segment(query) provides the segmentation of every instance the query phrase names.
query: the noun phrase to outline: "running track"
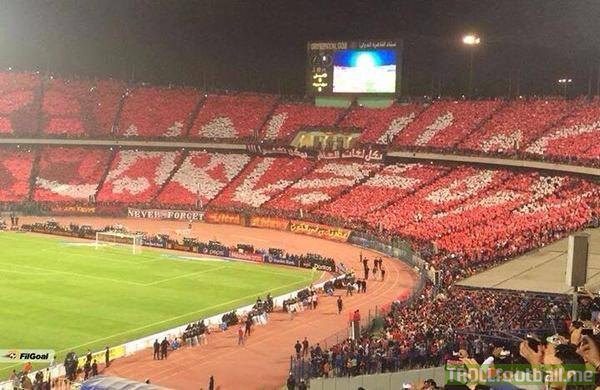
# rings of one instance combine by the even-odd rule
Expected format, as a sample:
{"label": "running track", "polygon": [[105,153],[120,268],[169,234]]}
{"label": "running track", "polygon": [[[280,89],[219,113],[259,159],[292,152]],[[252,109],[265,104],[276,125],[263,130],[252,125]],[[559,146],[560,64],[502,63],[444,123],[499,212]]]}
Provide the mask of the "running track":
{"label": "running track", "polygon": [[[320,296],[318,308],[314,311],[308,310],[298,314],[294,320],[284,313],[272,313],[267,326],[255,326],[244,347],[237,347],[237,328],[224,332],[212,333],[208,339],[208,345],[187,348],[171,353],[166,361],[154,361],[150,349],[114,361],[110,368],[104,370],[103,374],[120,376],[140,381],[150,378],[152,383],[175,389],[207,389],[209,375],[214,375],[217,386],[220,390],[239,389],[280,389],[285,382],[289,367],[289,359],[296,341],[306,338],[313,344],[345,329],[349,311],[359,309],[364,316],[376,307],[389,304],[405,289],[410,288],[415,284],[416,275],[410,267],[399,261],[384,257],[386,281],[368,281],[367,294],[359,294],[346,298],[343,291],[344,311],[342,315],[337,315],[336,297]],[[251,228],[237,226],[194,223],[193,235],[204,241],[215,239],[227,244],[248,243],[260,248],[279,247],[293,253],[313,252],[332,257],[357,270],[358,276],[362,275],[362,267],[359,263],[360,252],[372,259],[375,253],[354,246],[281,231]],[[79,217],[55,217],[61,223],[87,223],[96,226],[105,226],[112,223],[120,223],[128,228],[153,233],[165,233],[173,235],[175,230],[187,228],[187,222]],[[23,218],[23,223],[44,219],[38,218]]]}

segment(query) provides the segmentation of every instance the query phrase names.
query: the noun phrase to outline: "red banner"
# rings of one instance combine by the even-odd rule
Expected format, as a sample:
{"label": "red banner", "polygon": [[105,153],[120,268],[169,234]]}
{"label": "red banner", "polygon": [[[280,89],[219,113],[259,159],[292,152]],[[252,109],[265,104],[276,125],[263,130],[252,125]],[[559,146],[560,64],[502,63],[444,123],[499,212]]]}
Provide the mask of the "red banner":
{"label": "red banner", "polygon": [[254,227],[275,229],[280,230],[288,230],[289,220],[281,218],[261,216],[250,216],[250,226]]}
{"label": "red banner", "polygon": [[347,229],[328,226],[314,223],[292,220],[290,223],[290,230],[295,233],[303,234],[337,241],[346,242],[350,235],[351,231]]}
{"label": "red banner", "polygon": [[207,211],[204,216],[204,220],[210,223],[225,224],[244,225],[244,219],[242,215],[236,213],[226,212]]}

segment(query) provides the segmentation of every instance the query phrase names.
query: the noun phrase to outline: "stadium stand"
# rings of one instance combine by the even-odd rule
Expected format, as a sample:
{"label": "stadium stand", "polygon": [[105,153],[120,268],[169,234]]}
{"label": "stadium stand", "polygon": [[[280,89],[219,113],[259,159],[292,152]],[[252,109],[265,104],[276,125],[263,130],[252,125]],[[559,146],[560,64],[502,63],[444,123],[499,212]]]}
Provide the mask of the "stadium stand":
{"label": "stadium stand", "polygon": [[230,95],[211,95],[207,96],[192,126],[189,136],[193,139],[225,139],[236,142],[246,141],[257,134],[276,102],[276,97],[269,95],[238,94]]}
{"label": "stadium stand", "polygon": [[38,74],[26,73],[0,72],[0,134],[11,135],[29,135],[37,133],[39,126],[39,108],[41,96],[41,82]]}
{"label": "stadium stand", "polygon": [[340,127],[351,127],[361,129],[362,132],[358,142],[364,144],[390,144],[394,137],[405,129],[416,117],[423,108],[422,106],[414,104],[399,104],[395,103],[385,108],[367,108],[359,106],[353,107],[340,123]]}
{"label": "stadium stand", "polygon": [[190,115],[197,104],[199,99],[199,91],[185,88],[174,88],[140,87],[129,91],[126,95],[118,126],[118,135],[127,138],[180,138],[185,135],[186,127],[190,119]]}
{"label": "stadium stand", "polygon": [[325,126],[333,127],[344,113],[344,109],[329,107],[320,107],[310,104],[299,103],[295,104],[291,103],[280,103],[276,108],[270,118],[265,125],[263,131],[263,136],[265,140],[289,140],[293,138],[294,134],[304,127]]}
{"label": "stadium stand", "polygon": [[310,211],[322,203],[330,201],[338,196],[344,191],[349,189],[381,168],[382,165],[350,160],[344,161],[320,161],[313,170],[298,181],[286,189],[281,195],[265,204],[264,207],[268,209],[283,210],[290,212],[298,210]]}
{"label": "stadium stand", "polygon": [[72,148],[56,147],[47,147],[42,150],[38,173],[35,184],[33,200],[43,202],[64,202],[89,201],[91,197],[95,195],[100,181],[110,159],[110,150],[101,148],[86,148],[76,147]]}
{"label": "stadium stand", "polygon": [[515,154],[524,145],[529,143],[543,132],[566,116],[571,105],[562,99],[547,99],[545,100],[516,100],[508,103],[488,120],[482,127],[473,133],[462,143],[457,148],[462,149],[487,153]]}
{"label": "stadium stand", "polygon": [[316,214],[332,217],[340,217],[350,221],[358,219],[407,195],[447,172],[448,168],[442,166],[419,164],[393,164],[385,167],[364,183],[353,188],[348,192],[330,203],[326,203],[315,211]]}
{"label": "stadium stand", "polygon": [[385,208],[370,214],[366,217],[374,227],[380,224],[386,229],[394,231],[412,222],[419,222],[435,213],[447,212],[471,197],[475,196],[505,180],[509,172],[501,170],[480,169],[466,166],[462,166],[455,169],[445,176],[416,192],[412,195],[402,199]]}
{"label": "stadium stand", "polygon": [[0,202],[22,202],[28,198],[30,185],[30,178],[35,157],[36,152],[20,148],[2,147],[0,150]]}
{"label": "stadium stand", "polygon": [[600,166],[600,143],[598,135],[600,131],[600,101],[596,99],[590,102],[580,102],[580,106],[569,115],[563,122],[547,131],[525,148],[524,152],[531,157],[543,157],[551,160],[573,162],[578,162],[585,165]]}
{"label": "stadium stand", "polygon": [[425,110],[404,130],[394,139],[393,144],[400,147],[419,148],[451,148],[468,136],[476,127],[481,125],[494,111],[501,107],[502,101],[436,101]]}
{"label": "stadium stand", "polygon": [[367,334],[355,340],[347,339],[326,349],[315,350],[307,359],[305,371],[313,377],[334,377],[372,374],[417,368],[445,365],[449,361],[456,361],[460,350],[464,351],[462,356],[469,356],[481,361],[493,354],[493,349],[500,345],[514,357],[519,357],[519,343],[505,340],[507,334],[525,338],[527,333],[540,334],[567,332],[566,320],[570,318],[568,297],[507,291],[483,290],[471,290],[456,287],[437,292],[429,285],[411,305],[403,305],[397,300],[383,316],[382,330],[374,334]]}
{"label": "stadium stand", "polygon": [[110,134],[112,129],[119,103],[125,88],[125,84],[114,80],[96,81],[70,80],[51,77],[45,82],[42,109],[42,133],[47,136],[56,136],[72,138],[93,137],[104,137]]}
{"label": "stadium stand", "polygon": [[196,206],[205,205],[211,200],[240,172],[250,159],[247,155],[200,152],[196,151],[189,154],[185,159],[170,181],[163,189],[157,197],[156,202],[162,205]]}
{"label": "stadium stand", "polygon": [[135,203],[148,202],[153,199],[165,183],[176,165],[180,152],[174,152],[126,150],[121,150],[116,155],[111,165],[107,176],[97,196],[97,201],[102,202]]}
{"label": "stadium stand", "polygon": [[231,208],[255,208],[259,207],[280,193],[307,173],[312,170],[314,163],[308,159],[279,157],[255,157],[244,169],[209,205],[213,206]]}

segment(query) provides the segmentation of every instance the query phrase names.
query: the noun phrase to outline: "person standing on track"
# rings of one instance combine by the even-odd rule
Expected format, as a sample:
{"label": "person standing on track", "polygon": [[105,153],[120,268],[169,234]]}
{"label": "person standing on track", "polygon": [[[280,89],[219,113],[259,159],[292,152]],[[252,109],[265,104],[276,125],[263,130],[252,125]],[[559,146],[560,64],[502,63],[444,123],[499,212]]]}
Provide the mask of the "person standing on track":
{"label": "person standing on track", "polygon": [[382,266],[381,268],[381,281],[383,282],[385,279],[385,272],[386,272],[384,268]]}
{"label": "person standing on track", "polygon": [[165,361],[167,359],[167,355],[168,349],[169,344],[166,337],[165,337],[161,343],[160,348],[161,346],[161,355],[160,353],[161,361],[164,357]]}
{"label": "person standing on track", "polygon": [[159,360],[160,358],[160,345],[157,338],[155,341],[153,345],[153,359],[155,360]]}
{"label": "person standing on track", "polygon": [[106,346],[105,351],[105,367],[109,367],[110,365],[110,351],[109,346]]}
{"label": "person standing on track", "polygon": [[338,314],[339,315],[340,315],[343,309],[343,302],[341,296],[338,296],[337,302]]}
{"label": "person standing on track", "polygon": [[298,339],[296,343],[294,346],[294,348],[296,352],[296,358],[299,360],[301,358],[302,346]]}
{"label": "person standing on track", "polygon": [[211,375],[209,379],[209,381],[208,390],[215,390],[215,383],[214,376]]}
{"label": "person standing on track", "polygon": [[245,336],[249,337],[251,333],[251,329],[253,321],[252,320],[252,315],[249,313],[245,322]]}
{"label": "person standing on track", "polygon": [[240,326],[238,330],[238,346],[243,346],[245,341],[244,336],[244,330],[242,326]]}
{"label": "person standing on track", "polygon": [[306,357],[308,354],[309,347],[309,343],[307,339],[307,337],[305,337],[302,343],[302,353],[303,357]]}

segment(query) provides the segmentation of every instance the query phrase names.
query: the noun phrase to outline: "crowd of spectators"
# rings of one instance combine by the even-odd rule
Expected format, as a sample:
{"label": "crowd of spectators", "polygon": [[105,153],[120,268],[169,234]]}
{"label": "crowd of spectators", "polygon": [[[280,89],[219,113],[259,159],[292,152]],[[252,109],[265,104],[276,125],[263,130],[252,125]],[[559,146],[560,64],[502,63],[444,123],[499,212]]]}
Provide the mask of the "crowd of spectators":
{"label": "crowd of spectators", "polygon": [[397,371],[404,369],[444,365],[448,361],[457,359],[459,352],[475,358],[481,363],[499,347],[506,350],[505,356],[519,357],[519,342],[531,334],[544,336],[567,332],[570,322],[570,307],[568,297],[561,295],[549,295],[497,290],[473,290],[457,287],[439,291],[429,284],[411,305],[395,301],[381,319],[375,320],[369,331],[361,336],[330,346],[324,346],[307,357],[304,363],[308,365],[311,377],[349,376]]}
{"label": "crowd of spectators", "polygon": [[423,107],[416,104],[393,104],[388,107],[382,108],[368,108],[361,106],[353,107],[340,123],[340,127],[350,127],[363,130],[362,131],[358,141],[363,144],[380,144],[387,145],[414,120]]}
{"label": "crowd of spectators", "polygon": [[189,136],[193,139],[227,140],[229,142],[246,142],[257,136],[260,129],[276,101],[276,97],[271,95],[241,94],[217,95],[211,94],[207,96],[192,126]]}
{"label": "crowd of spectators", "polygon": [[320,107],[313,104],[295,103],[280,103],[276,108],[262,130],[264,139],[267,140],[286,140],[290,141],[294,134],[304,127],[314,127],[318,126],[333,127],[341,117],[344,111],[343,109],[331,107]]}
{"label": "crowd of spectators", "polygon": [[165,183],[177,165],[177,161],[181,156],[181,152],[169,151],[141,151],[140,150],[119,150],[111,163],[110,169],[96,200],[100,202],[118,202],[122,203],[133,202],[148,202],[155,196]]}
{"label": "crowd of spectators", "polygon": [[27,199],[29,195],[30,181],[33,164],[37,152],[25,148],[13,147],[5,147],[0,150],[0,202],[21,202]]}
{"label": "crowd of spectators", "polygon": [[58,136],[70,138],[95,137],[105,137],[111,133],[114,120],[123,94],[125,90],[125,83],[113,80],[92,81],[88,80],[69,80],[50,76],[44,83],[41,125],[42,134],[46,136]]}
{"label": "crowd of spectators", "polygon": [[184,138],[186,126],[189,122],[192,112],[196,106],[200,97],[199,92],[195,90],[186,88],[170,88],[141,87],[130,90],[126,93],[118,124],[118,136],[129,138],[167,138],[171,139]]}
{"label": "crowd of spectators", "polygon": [[157,202],[162,205],[175,205],[185,207],[190,206],[201,207],[209,202],[239,173],[250,160],[249,155],[237,154],[211,153],[202,151],[192,151],[186,156],[181,165],[174,174],[172,178],[160,192],[157,198]]}
{"label": "crowd of spectators", "polygon": [[57,202],[88,201],[96,194],[100,181],[109,162],[110,154],[109,149],[95,148],[69,147],[44,147],[41,152],[33,195],[33,200],[41,202]]}
{"label": "crowd of spectators", "polygon": [[458,148],[489,153],[514,154],[524,145],[528,144],[551,126],[558,122],[566,115],[570,108],[570,103],[562,99],[551,99],[547,100],[516,100],[507,103],[480,128],[471,134]]}
{"label": "crowd of spectators", "polygon": [[210,205],[222,207],[259,207],[279,194],[300,178],[312,170],[314,162],[307,159],[298,158],[276,157],[257,157],[250,161],[244,169],[214,200]]}
{"label": "crowd of spectators", "polygon": [[437,101],[433,103],[425,110],[393,140],[393,145],[406,147],[450,149],[461,141],[495,111],[501,106],[502,102],[497,100],[488,101]]}
{"label": "crowd of spectators", "polygon": [[282,194],[265,204],[264,207],[272,209],[292,211],[301,209],[307,211],[314,209],[319,205],[335,198],[344,191],[352,187],[362,180],[369,177],[373,173],[377,171],[382,167],[380,164],[360,162],[351,160],[339,161],[329,161],[325,160],[318,163],[311,172],[305,175],[299,180],[287,188]]}
{"label": "crowd of spectators", "polygon": [[39,114],[37,110],[41,96],[41,82],[38,74],[28,73],[14,73],[0,72],[0,134],[13,135],[31,135],[37,132],[39,125]]}

